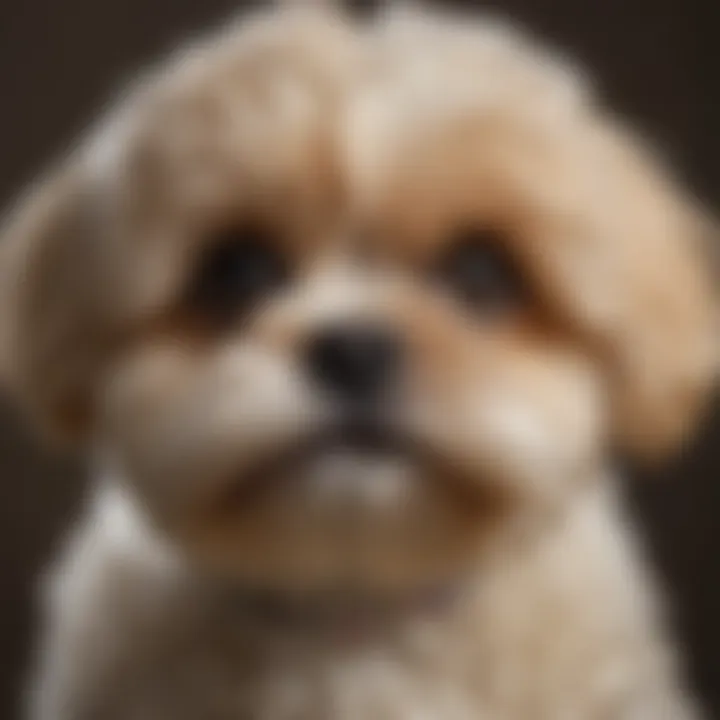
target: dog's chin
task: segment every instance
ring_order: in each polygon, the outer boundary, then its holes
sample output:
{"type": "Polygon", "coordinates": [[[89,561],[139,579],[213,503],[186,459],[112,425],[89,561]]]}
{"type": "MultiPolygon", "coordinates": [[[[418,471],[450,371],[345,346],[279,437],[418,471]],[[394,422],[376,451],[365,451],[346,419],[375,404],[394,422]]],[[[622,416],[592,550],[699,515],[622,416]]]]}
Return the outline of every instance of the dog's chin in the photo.
{"type": "Polygon", "coordinates": [[[499,500],[480,483],[472,483],[448,462],[411,437],[377,427],[344,426],[306,436],[295,443],[277,448],[237,476],[219,496],[196,538],[202,557],[216,568],[257,586],[277,590],[403,593],[422,591],[447,584],[467,570],[489,525],[500,517],[499,500]]]}

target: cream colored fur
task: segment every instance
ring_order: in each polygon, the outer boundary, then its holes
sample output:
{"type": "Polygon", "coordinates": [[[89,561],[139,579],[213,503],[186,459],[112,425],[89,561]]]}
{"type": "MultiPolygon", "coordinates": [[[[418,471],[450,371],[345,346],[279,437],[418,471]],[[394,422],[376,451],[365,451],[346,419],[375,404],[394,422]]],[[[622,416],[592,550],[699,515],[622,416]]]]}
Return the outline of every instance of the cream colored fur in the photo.
{"type": "Polygon", "coordinates": [[[0,354],[4,383],[42,426],[83,443],[96,459],[97,491],[45,586],[44,621],[28,698],[33,720],[692,720],[696,718],[652,582],[608,470],[610,450],[619,445],[656,456],[687,438],[716,378],[716,292],[699,248],[708,228],[702,211],[647,149],[594,100],[579,72],[503,24],[409,11],[360,26],[324,9],[293,8],[262,13],[191,48],[142,80],[110,118],[21,204],[2,236],[0,354]],[[330,319],[379,315],[401,328],[410,348],[408,392],[392,406],[392,423],[427,449],[432,461],[377,467],[358,460],[347,478],[325,481],[310,467],[274,482],[235,515],[219,511],[259,457],[327,424],[328,407],[297,369],[301,342],[330,319]],[[302,273],[246,323],[234,325],[220,337],[197,331],[182,300],[204,237],[245,212],[276,223],[302,273]],[[532,301],[519,324],[485,323],[424,283],[418,254],[467,219],[497,225],[532,284],[532,301]],[[399,593],[411,602],[367,627],[352,611],[338,624],[291,611],[296,594],[317,598],[336,580],[353,576],[371,596],[399,593]],[[347,248],[368,236],[404,270],[368,271],[347,248]],[[253,603],[255,585],[292,600],[276,616],[253,603]],[[438,603],[426,597],[427,586],[447,591],[438,603]]]}
{"type": "Polygon", "coordinates": [[[37,719],[196,720],[200,718],[278,720],[529,720],[687,720],[698,717],[665,640],[653,587],[611,485],[591,489],[577,498],[564,520],[545,531],[537,542],[503,549],[490,567],[467,581],[453,613],[424,614],[406,619],[386,637],[367,641],[321,633],[315,628],[266,626],[243,607],[242,597],[228,597],[191,573],[144,525],[135,508],[112,486],[99,492],[88,519],[78,531],[52,582],[49,646],[43,647],[41,683],[31,686],[37,719]]]}

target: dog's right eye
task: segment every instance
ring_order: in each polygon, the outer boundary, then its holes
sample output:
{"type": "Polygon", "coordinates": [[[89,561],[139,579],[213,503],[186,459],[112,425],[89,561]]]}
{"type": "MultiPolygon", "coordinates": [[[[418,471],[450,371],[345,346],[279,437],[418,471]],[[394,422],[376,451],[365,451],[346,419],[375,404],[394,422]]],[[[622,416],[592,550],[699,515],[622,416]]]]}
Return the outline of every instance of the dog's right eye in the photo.
{"type": "Polygon", "coordinates": [[[288,268],[277,248],[277,244],[271,234],[261,228],[250,226],[225,230],[213,238],[209,248],[201,259],[198,274],[194,283],[191,300],[194,307],[217,320],[231,320],[241,313],[248,312],[271,291],[278,288],[288,277],[288,268]]]}
{"type": "Polygon", "coordinates": [[[471,228],[462,230],[455,235],[449,249],[435,267],[435,278],[457,297],[485,315],[497,315],[525,304],[527,300],[527,287],[517,265],[504,248],[503,238],[493,230],[471,228]]]}

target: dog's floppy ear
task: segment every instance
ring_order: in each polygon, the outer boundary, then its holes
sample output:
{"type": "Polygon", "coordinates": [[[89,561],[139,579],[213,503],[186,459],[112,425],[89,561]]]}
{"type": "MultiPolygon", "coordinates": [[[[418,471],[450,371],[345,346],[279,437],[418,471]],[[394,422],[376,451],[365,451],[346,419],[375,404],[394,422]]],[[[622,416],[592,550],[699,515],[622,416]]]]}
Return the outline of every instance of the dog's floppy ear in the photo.
{"type": "Polygon", "coordinates": [[[596,338],[610,370],[611,401],[616,439],[627,450],[653,459],[675,449],[686,439],[712,398],[718,374],[718,299],[717,248],[713,247],[719,239],[715,223],[648,147],[622,129],[610,124],[599,130],[593,139],[589,172],[595,177],[597,194],[596,211],[604,217],[608,231],[605,239],[609,273],[595,272],[599,295],[604,295],[612,308],[596,338]]]}
{"type": "Polygon", "coordinates": [[[93,186],[82,163],[71,156],[31,188],[10,211],[0,230],[0,376],[6,389],[48,429],[63,436],[74,434],[81,428],[87,411],[90,392],[102,346],[101,300],[98,296],[99,226],[93,186]]]}

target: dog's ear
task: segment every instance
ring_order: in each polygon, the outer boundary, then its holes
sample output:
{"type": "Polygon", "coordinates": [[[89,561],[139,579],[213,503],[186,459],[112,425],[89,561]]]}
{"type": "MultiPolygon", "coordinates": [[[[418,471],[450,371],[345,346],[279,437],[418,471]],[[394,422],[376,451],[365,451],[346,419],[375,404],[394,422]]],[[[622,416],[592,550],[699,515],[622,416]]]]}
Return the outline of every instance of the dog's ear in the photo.
{"type": "Polygon", "coordinates": [[[617,443],[630,452],[653,460],[677,448],[689,435],[713,396],[718,373],[718,322],[717,225],[645,144],[621,128],[606,124],[593,135],[586,173],[592,176],[595,213],[603,215],[604,233],[600,233],[605,262],[592,271],[597,293],[608,306],[604,321],[596,323],[594,338],[609,370],[611,406],[617,443]]]}
{"type": "Polygon", "coordinates": [[[102,346],[101,299],[97,294],[99,275],[99,224],[93,186],[83,164],[70,157],[32,187],[10,212],[0,231],[0,377],[5,387],[44,427],[60,437],[74,436],[82,429],[88,409],[92,384],[102,346]]]}

